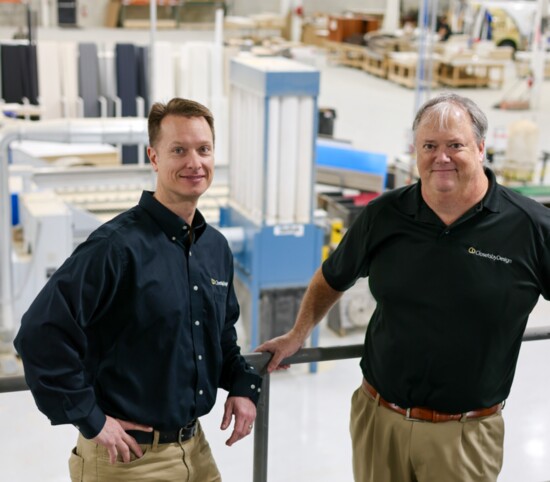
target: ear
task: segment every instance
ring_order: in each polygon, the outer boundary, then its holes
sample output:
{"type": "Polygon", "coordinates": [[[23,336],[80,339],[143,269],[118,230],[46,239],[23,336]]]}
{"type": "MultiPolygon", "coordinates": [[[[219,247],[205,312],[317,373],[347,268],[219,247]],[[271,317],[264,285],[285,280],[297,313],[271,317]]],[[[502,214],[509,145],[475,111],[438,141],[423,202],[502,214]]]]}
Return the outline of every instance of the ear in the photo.
{"type": "Polygon", "coordinates": [[[155,172],[158,172],[158,161],[156,152],[154,148],[148,145],[147,150],[147,154],[149,158],[151,165],[152,165],[155,172]]]}
{"type": "Polygon", "coordinates": [[[478,146],[480,159],[480,162],[483,163],[485,156],[485,140],[482,140],[478,146]]]}

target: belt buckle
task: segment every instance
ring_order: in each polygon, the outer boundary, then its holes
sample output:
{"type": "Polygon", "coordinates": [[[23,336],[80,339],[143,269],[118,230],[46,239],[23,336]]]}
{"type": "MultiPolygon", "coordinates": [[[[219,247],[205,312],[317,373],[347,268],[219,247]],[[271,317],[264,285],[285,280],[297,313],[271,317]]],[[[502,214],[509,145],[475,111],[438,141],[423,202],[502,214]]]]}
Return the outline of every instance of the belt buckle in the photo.
{"type": "Polygon", "coordinates": [[[188,440],[193,437],[196,433],[197,428],[197,424],[196,420],[192,422],[192,427],[191,425],[190,427],[191,423],[179,429],[178,434],[178,441],[180,444],[187,440],[188,440]]]}
{"type": "Polygon", "coordinates": [[[411,408],[407,408],[406,411],[405,416],[405,420],[409,421],[418,422],[425,422],[425,420],[420,419],[411,417],[411,408]]]}

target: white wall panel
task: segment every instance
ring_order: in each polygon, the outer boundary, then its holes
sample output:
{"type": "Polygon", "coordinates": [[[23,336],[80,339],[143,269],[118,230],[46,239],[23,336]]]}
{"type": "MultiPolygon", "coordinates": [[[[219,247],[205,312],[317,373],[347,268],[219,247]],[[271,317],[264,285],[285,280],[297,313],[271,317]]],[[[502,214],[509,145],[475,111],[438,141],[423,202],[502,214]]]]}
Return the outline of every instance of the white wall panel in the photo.
{"type": "Polygon", "coordinates": [[[42,110],[41,119],[62,118],[61,91],[61,69],[58,42],[52,41],[42,41],[37,44],[37,54],[39,93],[40,106],[42,110]]]}
{"type": "Polygon", "coordinates": [[[77,46],[76,42],[61,42],[59,46],[61,73],[61,84],[63,111],[64,117],[77,117],[80,115],[79,108],[78,91],[77,46]]]}

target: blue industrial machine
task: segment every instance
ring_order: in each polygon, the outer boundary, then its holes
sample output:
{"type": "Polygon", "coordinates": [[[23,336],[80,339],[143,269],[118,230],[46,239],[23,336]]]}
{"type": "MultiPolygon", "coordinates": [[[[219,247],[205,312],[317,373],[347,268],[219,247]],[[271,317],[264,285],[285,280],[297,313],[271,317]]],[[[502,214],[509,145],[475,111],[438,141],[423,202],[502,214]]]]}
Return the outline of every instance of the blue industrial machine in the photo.
{"type": "MultiPolygon", "coordinates": [[[[235,253],[235,284],[241,305],[243,323],[248,330],[250,347],[253,348],[263,341],[286,332],[293,324],[302,297],[311,277],[320,264],[324,234],[323,229],[313,223],[313,201],[315,143],[317,130],[317,97],[319,90],[319,72],[311,67],[285,58],[237,57],[231,64],[231,77],[230,199],[220,216],[220,227],[241,227],[245,233],[242,251],[235,253]]],[[[311,342],[316,346],[318,334],[315,329],[311,342]]]]}

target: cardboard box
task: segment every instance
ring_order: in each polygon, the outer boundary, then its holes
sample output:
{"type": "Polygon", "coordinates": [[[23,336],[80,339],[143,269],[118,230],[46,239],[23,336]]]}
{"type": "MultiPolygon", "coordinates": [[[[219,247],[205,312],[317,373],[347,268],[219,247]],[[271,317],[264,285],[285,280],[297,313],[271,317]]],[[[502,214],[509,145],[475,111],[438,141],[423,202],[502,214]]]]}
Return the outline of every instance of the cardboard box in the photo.
{"type": "Polygon", "coordinates": [[[111,0],[107,5],[105,9],[105,27],[112,28],[116,28],[118,25],[120,12],[121,4],[120,0],[111,0]]]}

